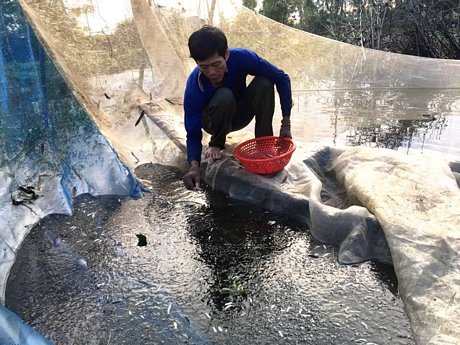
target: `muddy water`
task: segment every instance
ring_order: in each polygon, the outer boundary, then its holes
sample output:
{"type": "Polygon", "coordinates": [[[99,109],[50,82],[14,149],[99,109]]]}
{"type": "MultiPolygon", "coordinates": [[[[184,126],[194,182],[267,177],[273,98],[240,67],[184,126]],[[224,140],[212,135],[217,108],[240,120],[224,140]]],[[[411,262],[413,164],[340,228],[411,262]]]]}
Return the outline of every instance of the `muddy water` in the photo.
{"type": "Polygon", "coordinates": [[[58,215],[49,216],[33,229],[23,243],[9,278],[6,294],[6,305],[56,344],[371,344],[412,344],[408,320],[397,292],[397,281],[391,267],[370,263],[353,266],[344,266],[337,263],[334,248],[315,243],[304,226],[272,215],[211,190],[195,193],[183,190],[178,169],[145,164],[136,171],[137,176],[153,181],[152,193],[139,200],[126,199],[110,196],[95,198],[85,195],[76,200],[74,213],[71,217],[58,215]]]}

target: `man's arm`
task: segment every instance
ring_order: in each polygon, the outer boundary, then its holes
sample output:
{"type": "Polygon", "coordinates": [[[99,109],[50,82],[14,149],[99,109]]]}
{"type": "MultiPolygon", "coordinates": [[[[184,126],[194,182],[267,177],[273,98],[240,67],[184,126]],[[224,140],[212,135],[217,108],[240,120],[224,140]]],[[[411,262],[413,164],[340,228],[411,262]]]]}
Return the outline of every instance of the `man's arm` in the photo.
{"type": "Polygon", "coordinates": [[[292,93],[290,79],[288,75],[282,70],[273,64],[260,57],[253,51],[245,49],[239,49],[242,53],[242,58],[244,61],[242,65],[247,68],[246,72],[251,75],[260,76],[264,77],[272,81],[276,86],[278,93],[279,93],[281,109],[283,118],[290,117],[292,105],[292,93]]]}
{"type": "Polygon", "coordinates": [[[202,147],[201,113],[203,105],[201,91],[196,84],[197,82],[197,74],[192,73],[188,79],[184,96],[184,123],[187,134],[186,144],[187,148],[187,160],[189,164],[189,172],[183,176],[183,182],[187,189],[194,190],[199,190],[201,177],[200,166],[202,147]]]}
{"type": "Polygon", "coordinates": [[[252,60],[252,63],[247,65],[253,70],[249,72],[255,75],[259,75],[271,80],[276,86],[280,99],[281,111],[283,118],[281,121],[280,133],[279,135],[281,139],[287,137],[292,139],[291,128],[291,117],[292,99],[291,80],[285,72],[266,60],[261,58],[255,53],[251,51],[248,51],[248,58],[252,60]]]}

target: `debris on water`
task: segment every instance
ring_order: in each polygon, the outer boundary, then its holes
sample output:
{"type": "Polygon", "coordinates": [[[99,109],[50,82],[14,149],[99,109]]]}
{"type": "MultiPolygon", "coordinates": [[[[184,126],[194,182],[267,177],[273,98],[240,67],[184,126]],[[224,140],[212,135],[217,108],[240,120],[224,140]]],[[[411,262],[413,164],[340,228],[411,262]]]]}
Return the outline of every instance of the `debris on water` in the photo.
{"type": "Polygon", "coordinates": [[[268,221],[269,226],[270,225],[273,225],[277,223],[275,222],[277,221],[272,220],[268,221]]]}
{"type": "Polygon", "coordinates": [[[54,239],[53,243],[55,247],[57,247],[61,244],[62,240],[60,236],[56,236],[54,239]]]}
{"type": "Polygon", "coordinates": [[[278,331],[279,335],[282,337],[284,337],[283,333],[281,332],[283,331],[278,331]]]}
{"type": "Polygon", "coordinates": [[[223,332],[223,330],[221,326],[218,326],[218,330],[221,332],[223,332]]]}
{"type": "Polygon", "coordinates": [[[167,314],[169,315],[171,310],[172,304],[170,303],[167,310],[167,314]]]}
{"type": "Polygon", "coordinates": [[[214,325],[212,328],[215,333],[217,333],[217,330],[214,325]]]}
{"type": "Polygon", "coordinates": [[[210,319],[211,319],[211,316],[207,313],[205,313],[206,316],[210,319]]]}
{"type": "Polygon", "coordinates": [[[136,235],[138,239],[138,244],[136,245],[141,246],[146,246],[147,244],[147,239],[145,235],[141,234],[136,234],[136,235]]]}
{"type": "Polygon", "coordinates": [[[78,258],[76,261],[76,265],[81,268],[83,269],[87,269],[88,265],[85,259],[81,258],[78,258]]]}
{"type": "Polygon", "coordinates": [[[177,324],[174,320],[173,324],[176,331],[178,328],[177,324]]]}
{"type": "Polygon", "coordinates": [[[361,324],[366,328],[367,331],[368,329],[368,327],[366,323],[362,321],[361,320],[361,324]]]}
{"type": "Polygon", "coordinates": [[[13,206],[14,205],[20,205],[26,203],[30,203],[37,199],[38,199],[39,195],[35,192],[35,187],[31,186],[19,186],[17,190],[11,193],[11,198],[13,206]]]}

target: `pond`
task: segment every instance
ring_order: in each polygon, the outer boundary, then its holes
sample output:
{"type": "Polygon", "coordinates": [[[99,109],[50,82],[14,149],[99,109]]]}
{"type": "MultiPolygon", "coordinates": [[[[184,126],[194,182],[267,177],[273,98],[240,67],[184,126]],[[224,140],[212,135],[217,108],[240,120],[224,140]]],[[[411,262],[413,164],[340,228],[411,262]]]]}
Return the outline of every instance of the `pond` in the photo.
{"type": "Polygon", "coordinates": [[[152,193],[138,200],[113,196],[93,197],[82,195],[77,198],[73,216],[50,215],[33,229],[22,244],[8,280],[5,305],[56,344],[126,344],[170,344],[174,343],[257,344],[414,344],[403,304],[398,295],[396,278],[392,267],[374,263],[346,266],[337,264],[335,248],[316,243],[305,226],[270,214],[253,206],[231,200],[221,193],[207,189],[200,193],[187,192],[182,186],[179,171],[175,168],[147,163],[136,170],[138,176],[153,182],[152,193]]]}
{"type": "Polygon", "coordinates": [[[408,154],[420,154],[431,152],[437,155],[442,155],[454,160],[460,160],[460,93],[458,89],[370,89],[356,90],[310,90],[293,92],[294,104],[292,117],[293,125],[293,136],[299,140],[333,146],[340,144],[351,146],[361,145],[398,150],[408,154]]]}

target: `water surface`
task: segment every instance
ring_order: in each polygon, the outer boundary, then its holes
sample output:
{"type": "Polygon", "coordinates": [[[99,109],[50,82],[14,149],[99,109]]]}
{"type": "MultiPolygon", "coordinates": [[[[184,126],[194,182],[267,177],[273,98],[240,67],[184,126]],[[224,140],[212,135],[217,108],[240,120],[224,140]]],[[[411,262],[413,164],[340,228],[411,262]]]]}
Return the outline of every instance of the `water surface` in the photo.
{"type": "Polygon", "coordinates": [[[6,305],[56,344],[172,344],[176,343],[255,344],[413,344],[403,304],[397,293],[397,281],[391,267],[370,263],[350,266],[338,265],[334,248],[315,243],[304,226],[272,215],[252,206],[231,200],[223,193],[207,190],[199,194],[183,190],[178,169],[150,164],[136,169],[137,176],[153,181],[153,193],[139,200],[109,196],[96,198],[84,195],[76,199],[74,216],[51,215],[35,227],[24,241],[10,275],[6,293],[6,305]],[[145,236],[148,245],[139,247],[141,235],[145,236]]]}

